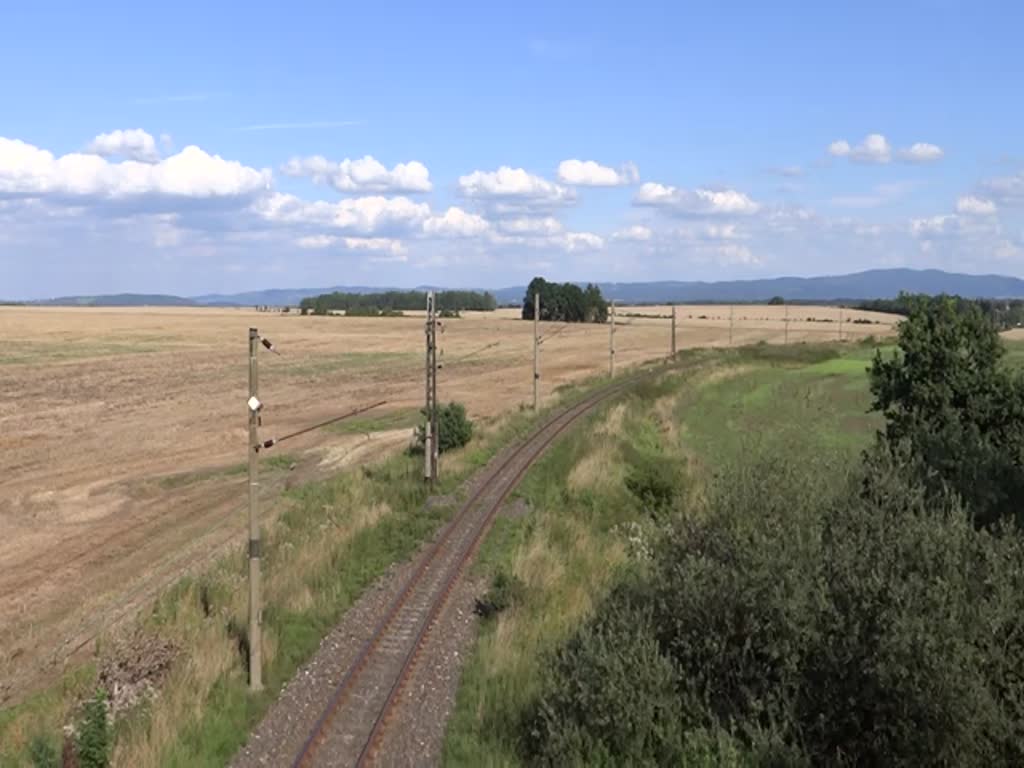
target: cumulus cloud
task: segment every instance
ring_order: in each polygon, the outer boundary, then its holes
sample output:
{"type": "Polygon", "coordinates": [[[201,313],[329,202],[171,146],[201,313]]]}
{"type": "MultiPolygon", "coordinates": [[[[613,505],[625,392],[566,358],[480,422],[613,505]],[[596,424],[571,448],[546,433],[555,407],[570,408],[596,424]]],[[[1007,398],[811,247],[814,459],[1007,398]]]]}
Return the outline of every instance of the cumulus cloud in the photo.
{"type": "Polygon", "coordinates": [[[918,142],[907,148],[900,150],[899,154],[900,158],[906,161],[916,163],[924,163],[933,162],[941,159],[944,155],[944,151],[938,146],[933,144],[922,142],[918,142]]]}
{"type": "Polygon", "coordinates": [[[432,187],[427,167],[418,161],[397,164],[390,170],[370,155],[354,160],[346,159],[340,162],[333,162],[322,156],[317,156],[291,158],[281,169],[283,174],[294,177],[310,177],[315,183],[328,184],[340,192],[355,192],[410,193],[431,191],[432,187]]]}
{"type": "MultiPolygon", "coordinates": [[[[866,136],[860,144],[852,145],[844,139],[833,142],[827,147],[827,153],[834,157],[845,157],[854,162],[870,164],[887,164],[892,160],[894,153],[891,144],[883,134],[874,133],[866,136]]],[[[898,159],[912,163],[926,163],[940,160],[944,155],[942,148],[934,144],[923,142],[917,142],[906,148],[898,150],[895,154],[898,159]]]]}
{"type": "Polygon", "coordinates": [[[161,159],[154,137],[142,129],[133,129],[123,130],[119,129],[108,133],[99,134],[87,146],[87,152],[105,157],[120,157],[131,160],[148,163],[156,163],[161,159]]]}
{"type": "Polygon", "coordinates": [[[309,249],[324,249],[333,246],[343,247],[350,250],[363,250],[386,253],[396,255],[402,255],[407,251],[401,240],[390,238],[379,238],[347,237],[321,234],[302,237],[295,241],[299,247],[309,249]]]}
{"type": "Polygon", "coordinates": [[[552,241],[562,246],[566,250],[570,252],[581,250],[598,250],[604,248],[604,239],[595,234],[587,232],[569,232],[562,235],[556,236],[552,241]]]}
{"type": "Polygon", "coordinates": [[[571,202],[576,198],[572,190],[530,173],[521,168],[502,166],[498,170],[490,172],[477,170],[459,178],[458,187],[461,194],[468,198],[482,200],[502,200],[533,205],[554,205],[571,202]]]}
{"type": "Polygon", "coordinates": [[[256,169],[209,154],[195,146],[188,146],[180,152],[156,163],[144,163],[132,160],[113,164],[99,155],[72,153],[59,157],[25,142],[0,137],[0,196],[69,199],[76,204],[107,200],[122,200],[145,197],[193,198],[207,199],[251,196],[269,188],[271,176],[269,171],[256,169]]]}
{"type": "Polygon", "coordinates": [[[480,235],[489,230],[491,224],[477,214],[469,213],[458,207],[449,207],[443,215],[430,217],[425,220],[423,227],[424,232],[431,235],[454,237],[471,237],[480,235]]]}
{"type": "Polygon", "coordinates": [[[613,233],[612,238],[616,240],[638,242],[643,242],[651,240],[653,233],[649,227],[641,225],[635,225],[619,230],[613,233]]]}
{"type": "Polygon", "coordinates": [[[756,213],[761,206],[744,193],[732,189],[716,190],[701,188],[694,190],[687,190],[652,182],[642,184],[634,200],[634,205],[660,207],[682,214],[697,215],[714,215],[723,214],[746,215],[756,213]]]}
{"type": "Polygon", "coordinates": [[[558,167],[557,174],[559,181],[565,184],[579,186],[612,187],[633,184],[639,180],[639,172],[635,164],[630,162],[624,164],[617,170],[607,166],[603,166],[592,160],[582,161],[575,159],[570,159],[561,162],[558,167]]]}
{"type": "Polygon", "coordinates": [[[973,196],[963,196],[958,199],[956,206],[957,213],[971,215],[992,215],[996,213],[997,208],[994,202],[973,196]]]}
{"type": "Polygon", "coordinates": [[[308,202],[290,194],[276,193],[257,201],[254,206],[254,211],[265,220],[271,223],[325,227],[359,235],[373,235],[381,233],[416,231],[430,215],[430,207],[425,203],[417,203],[405,197],[388,198],[377,196],[344,199],[337,202],[318,201],[308,202]]]}
{"type": "Polygon", "coordinates": [[[838,140],[829,145],[828,153],[835,157],[847,157],[855,162],[874,163],[887,163],[891,160],[892,152],[891,147],[885,136],[876,133],[867,135],[860,144],[853,146],[846,140],[838,140]]]}

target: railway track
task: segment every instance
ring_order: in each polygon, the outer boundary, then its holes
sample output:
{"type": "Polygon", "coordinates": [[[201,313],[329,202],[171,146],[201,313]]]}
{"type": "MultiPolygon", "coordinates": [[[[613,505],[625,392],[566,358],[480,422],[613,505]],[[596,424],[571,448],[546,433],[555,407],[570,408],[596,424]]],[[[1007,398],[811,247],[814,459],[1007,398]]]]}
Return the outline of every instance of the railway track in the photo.
{"type": "Polygon", "coordinates": [[[549,445],[584,415],[623,391],[639,377],[630,377],[598,391],[548,419],[532,435],[491,462],[477,482],[473,492],[414,565],[352,661],[330,693],[329,699],[292,761],[293,768],[321,765],[339,766],[343,765],[364,766],[372,764],[386,739],[389,723],[430,631],[445,606],[449,595],[506,498],[549,445]]]}

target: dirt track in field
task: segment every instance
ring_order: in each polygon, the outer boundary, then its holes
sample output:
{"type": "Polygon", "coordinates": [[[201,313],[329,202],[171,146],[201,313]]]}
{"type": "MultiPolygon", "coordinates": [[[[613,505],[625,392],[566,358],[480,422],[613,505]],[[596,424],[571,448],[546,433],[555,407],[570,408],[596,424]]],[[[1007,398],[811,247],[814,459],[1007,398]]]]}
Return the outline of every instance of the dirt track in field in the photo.
{"type": "MultiPolygon", "coordinates": [[[[151,598],[160,587],[205,560],[227,542],[244,539],[244,475],[238,471],[246,451],[247,328],[255,325],[279,347],[283,356],[261,355],[264,436],[280,435],[376,400],[388,400],[380,415],[417,409],[422,399],[423,318],[304,317],[247,310],[158,308],[90,309],[4,307],[0,309],[0,531],[0,704],[59,670],[62,659],[80,643],[151,598]]],[[[529,401],[532,324],[515,320],[516,311],[504,310],[445,321],[440,389],[442,399],[463,401],[474,416],[493,416],[529,401]]],[[[284,485],[370,459],[404,444],[401,431],[387,425],[374,435],[321,431],[282,446],[298,466],[268,469],[268,503],[284,485]]],[[[608,326],[542,324],[541,391],[546,395],[558,386],[608,369],[608,326]]],[[[616,364],[620,369],[669,352],[669,307],[618,308],[616,364]]],[[[678,348],[726,345],[729,339],[730,307],[678,307],[678,348]]],[[[733,312],[733,343],[783,342],[784,307],[737,306],[733,312]]],[[[790,309],[789,342],[834,340],[839,336],[838,308],[794,307],[790,309]]],[[[845,311],[842,332],[847,340],[890,332],[892,316],[845,311]],[[853,324],[853,318],[867,318],[879,324],[853,324]]]]}

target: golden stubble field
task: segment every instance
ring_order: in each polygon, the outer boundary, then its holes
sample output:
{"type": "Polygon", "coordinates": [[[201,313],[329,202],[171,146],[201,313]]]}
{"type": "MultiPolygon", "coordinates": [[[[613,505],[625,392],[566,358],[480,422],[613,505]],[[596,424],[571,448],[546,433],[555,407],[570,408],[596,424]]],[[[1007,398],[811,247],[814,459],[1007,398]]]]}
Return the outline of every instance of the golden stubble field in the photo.
{"type": "MultiPolygon", "coordinates": [[[[279,347],[282,356],[261,355],[261,399],[265,402],[263,436],[280,435],[375,401],[388,401],[377,415],[408,414],[422,404],[423,317],[379,318],[314,317],[233,309],[0,307],[0,588],[0,705],[44,673],[58,671],[66,658],[83,649],[100,630],[131,614],[162,586],[203,563],[228,542],[243,540],[245,475],[239,470],[246,457],[247,328],[256,326],[279,347]]],[[[493,417],[530,401],[533,324],[520,321],[514,309],[444,321],[440,398],[464,402],[474,417],[493,417]]],[[[277,494],[284,485],[397,449],[410,440],[405,426],[366,434],[323,430],[281,446],[297,467],[267,472],[266,494],[277,494]]],[[[541,392],[546,395],[560,385],[608,371],[608,326],[542,324],[541,392]]],[[[616,369],[669,354],[669,307],[618,307],[616,369]]],[[[729,344],[729,306],[679,306],[678,348],[729,344]]],[[[782,343],[786,334],[785,307],[747,305],[733,309],[733,344],[782,343]]],[[[837,340],[840,310],[833,307],[791,307],[789,342],[837,340]]],[[[868,335],[883,336],[893,331],[893,316],[844,310],[843,339],[855,341],[868,335]]]]}

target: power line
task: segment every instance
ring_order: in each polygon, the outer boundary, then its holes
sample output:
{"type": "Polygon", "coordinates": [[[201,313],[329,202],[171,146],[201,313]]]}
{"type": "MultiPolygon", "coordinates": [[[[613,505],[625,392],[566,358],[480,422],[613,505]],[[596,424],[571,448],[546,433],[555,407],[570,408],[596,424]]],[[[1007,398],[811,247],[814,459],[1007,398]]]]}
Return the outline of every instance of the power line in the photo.
{"type": "Polygon", "coordinates": [[[386,404],[388,401],[382,400],[369,405],[359,407],[343,414],[311,426],[299,430],[279,438],[272,438],[256,445],[256,451],[270,448],[277,444],[313,431],[337,422],[366,412],[386,404]]]}

